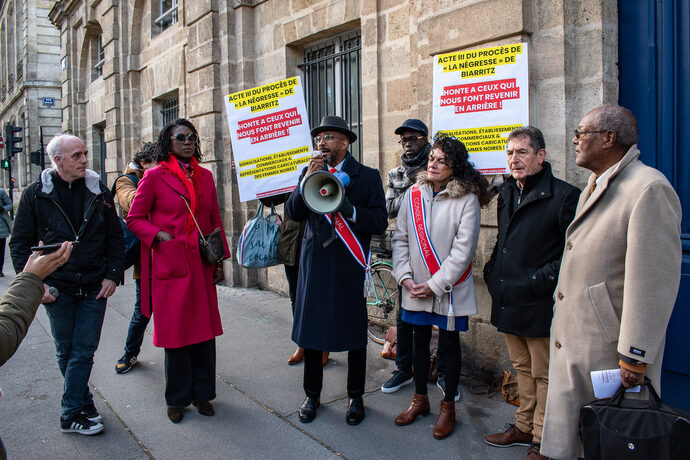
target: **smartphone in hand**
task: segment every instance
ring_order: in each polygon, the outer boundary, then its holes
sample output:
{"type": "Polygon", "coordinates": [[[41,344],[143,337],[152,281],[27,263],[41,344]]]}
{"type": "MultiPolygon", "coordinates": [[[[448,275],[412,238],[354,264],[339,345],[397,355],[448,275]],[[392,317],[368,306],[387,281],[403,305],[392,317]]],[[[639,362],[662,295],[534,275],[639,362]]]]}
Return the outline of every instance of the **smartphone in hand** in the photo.
{"type": "MultiPolygon", "coordinates": [[[[45,254],[52,252],[53,252],[61,247],[62,243],[52,243],[54,244],[50,244],[39,246],[35,246],[31,247],[31,251],[41,251],[45,254]]],[[[79,242],[80,241],[74,241],[72,242],[71,242],[73,247],[74,247],[78,246],[79,242]]]]}

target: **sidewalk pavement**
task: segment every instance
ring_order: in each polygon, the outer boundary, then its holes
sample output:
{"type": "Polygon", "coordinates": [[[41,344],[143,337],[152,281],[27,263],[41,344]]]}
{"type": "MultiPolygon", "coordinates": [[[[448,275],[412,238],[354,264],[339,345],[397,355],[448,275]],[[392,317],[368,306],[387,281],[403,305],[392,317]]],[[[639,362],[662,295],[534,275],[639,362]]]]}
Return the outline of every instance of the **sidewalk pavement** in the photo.
{"type": "MultiPolygon", "coordinates": [[[[513,421],[514,407],[503,402],[501,398],[472,395],[468,389],[473,380],[463,378],[462,399],[456,404],[457,420],[454,434],[443,440],[434,440],[432,433],[442,396],[436,385],[429,385],[432,414],[404,427],[397,427],[392,420],[410,403],[414,390],[411,384],[392,394],[382,394],[379,389],[395,368],[394,362],[379,357],[380,345],[369,342],[365,401],[366,419],[357,427],[345,424],[347,353],[333,353],[324,373],[322,405],[315,420],[310,425],[299,422],[297,411],[304,398],[302,383],[303,365],[287,366],[286,360],[296,347],[290,340],[291,314],[289,300],[272,292],[219,286],[218,291],[224,334],[217,338],[217,394],[214,417],[203,417],[192,407],[188,408],[181,423],[173,424],[167,419],[164,395],[163,350],[152,346],[151,322],[137,364],[128,374],[117,375],[114,370],[115,362],[121,357],[134,299],[134,284],[129,274],[127,280],[109,300],[99,348],[95,356],[90,382],[96,406],[104,418],[105,432],[94,436],[61,433],[59,429],[60,402],[63,380],[58,369],[47,316],[42,306],[18,352],[0,370],[0,434],[11,459],[71,458],[158,459],[348,458],[353,459],[428,458],[493,459],[524,459],[527,450],[524,446],[502,449],[487,446],[483,441],[484,434],[503,430],[505,424],[513,421]]],[[[8,256],[4,278],[0,278],[0,292],[5,292],[14,276],[8,256]]]]}

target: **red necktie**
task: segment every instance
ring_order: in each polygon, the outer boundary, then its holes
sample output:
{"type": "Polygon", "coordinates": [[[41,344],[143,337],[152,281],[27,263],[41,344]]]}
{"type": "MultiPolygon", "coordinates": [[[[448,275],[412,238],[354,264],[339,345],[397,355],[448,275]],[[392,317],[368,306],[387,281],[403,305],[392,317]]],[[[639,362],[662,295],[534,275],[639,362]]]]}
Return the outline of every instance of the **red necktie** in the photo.
{"type": "MultiPolygon", "coordinates": [[[[332,212],[331,216],[334,222],[333,224],[335,225],[338,220],[342,220],[342,216],[337,212],[333,213],[332,212]]],[[[331,174],[335,174],[337,171],[337,169],[335,168],[330,168],[329,171],[331,174]]]]}

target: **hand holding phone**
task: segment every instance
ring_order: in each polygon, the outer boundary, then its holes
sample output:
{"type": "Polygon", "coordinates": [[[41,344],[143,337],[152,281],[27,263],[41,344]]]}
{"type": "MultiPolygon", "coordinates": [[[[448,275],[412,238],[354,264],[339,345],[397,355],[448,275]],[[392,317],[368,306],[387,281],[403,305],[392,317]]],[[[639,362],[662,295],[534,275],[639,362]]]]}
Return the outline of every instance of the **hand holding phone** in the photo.
{"type": "MultiPolygon", "coordinates": [[[[52,244],[42,245],[30,247],[32,252],[38,251],[42,251],[45,254],[52,252],[58,249],[62,246],[62,243],[54,243],[52,244]]],[[[79,241],[74,241],[70,243],[72,243],[72,248],[76,247],[79,243],[79,241]]]]}

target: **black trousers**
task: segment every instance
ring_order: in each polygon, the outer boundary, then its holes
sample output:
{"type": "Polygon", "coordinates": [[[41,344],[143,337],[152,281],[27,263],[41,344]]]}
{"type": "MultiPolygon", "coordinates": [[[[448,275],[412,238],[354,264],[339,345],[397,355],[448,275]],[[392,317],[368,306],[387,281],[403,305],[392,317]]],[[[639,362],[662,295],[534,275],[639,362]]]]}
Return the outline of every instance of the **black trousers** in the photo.
{"type": "MultiPolygon", "coordinates": [[[[441,329],[439,331],[439,339],[438,358],[443,357],[443,361],[445,366],[445,375],[444,377],[446,389],[450,389],[457,388],[461,369],[461,351],[459,335],[459,331],[448,331],[441,329]]],[[[414,341],[413,357],[415,392],[418,394],[427,394],[427,376],[429,371],[430,357],[430,352],[429,347],[431,336],[431,326],[423,326],[413,325],[414,341]]],[[[455,395],[453,391],[447,391],[444,400],[448,402],[453,401],[455,395]]]]}
{"type": "Polygon", "coordinates": [[[293,316],[295,309],[295,305],[296,293],[298,281],[299,268],[299,264],[292,265],[294,266],[284,265],[285,273],[288,284],[289,290],[289,295],[293,316]]]}
{"type": "MultiPolygon", "coordinates": [[[[304,378],[303,387],[307,396],[313,398],[320,398],[323,380],[322,351],[305,348],[304,359],[304,378]]],[[[363,396],[365,388],[366,368],[366,347],[348,352],[348,366],[347,387],[348,397],[353,398],[358,398],[363,396]]]]}
{"type": "Polygon", "coordinates": [[[2,272],[3,271],[5,254],[6,238],[2,238],[1,240],[0,238],[0,272],[2,272]]]}
{"type": "Polygon", "coordinates": [[[165,348],[165,375],[166,379],[165,398],[168,407],[186,407],[193,401],[209,401],[215,398],[215,380],[216,358],[215,338],[211,340],[178,348],[165,348]]]}
{"type": "Polygon", "coordinates": [[[402,321],[402,313],[403,309],[401,303],[402,291],[402,287],[398,286],[399,292],[396,320],[397,338],[396,363],[397,369],[407,375],[412,375],[413,371],[413,326],[409,323],[402,321]]]}

